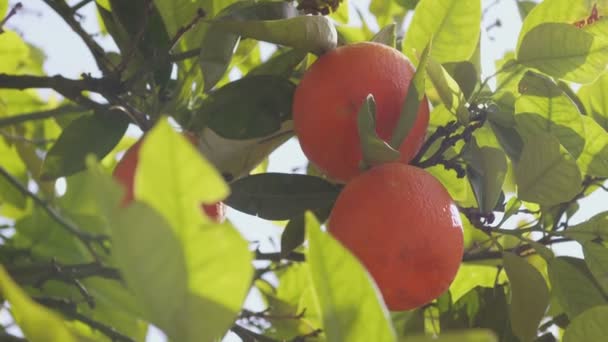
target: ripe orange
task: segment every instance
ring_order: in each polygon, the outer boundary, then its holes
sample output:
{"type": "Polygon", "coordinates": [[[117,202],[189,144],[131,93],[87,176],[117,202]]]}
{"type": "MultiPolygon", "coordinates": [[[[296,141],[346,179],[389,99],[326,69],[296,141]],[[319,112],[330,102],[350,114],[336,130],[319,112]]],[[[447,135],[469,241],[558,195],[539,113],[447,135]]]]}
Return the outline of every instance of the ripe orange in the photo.
{"type": "Polygon", "coordinates": [[[374,278],[390,310],[406,310],[418,307],[431,301],[446,291],[454,278],[461,262],[463,251],[463,230],[457,207],[443,185],[427,172],[419,168],[399,163],[390,163],[377,166],[355,178],[345,186],[336,201],[328,222],[328,231],[358,258],[374,278]]]}
{"type": "MultiPolygon", "coordinates": [[[[405,56],[393,48],[377,43],[365,42],[340,47],[323,55],[307,70],[295,92],[293,106],[294,127],[303,151],[310,161],[324,173],[336,181],[347,182],[362,171],[359,167],[362,156],[357,128],[357,112],[368,94],[372,93],[376,102],[376,131],[381,139],[390,140],[399,117],[414,73],[414,67],[405,56]]],[[[410,161],[420,149],[428,126],[429,116],[428,102],[425,97],[419,107],[417,119],[412,129],[400,147],[401,161],[406,163],[410,161]]]]}
{"type": "MultiPolygon", "coordinates": [[[[139,156],[139,151],[144,138],[142,138],[129,148],[118,164],[116,166],[113,172],[113,177],[127,189],[120,205],[125,206],[132,202],[134,198],[134,178],[139,156]]],[[[217,222],[222,222],[225,217],[224,203],[220,202],[217,203],[208,205],[201,205],[201,208],[207,216],[217,222]]],[[[188,134],[184,135],[194,144],[196,144],[196,138],[188,134]]]]}

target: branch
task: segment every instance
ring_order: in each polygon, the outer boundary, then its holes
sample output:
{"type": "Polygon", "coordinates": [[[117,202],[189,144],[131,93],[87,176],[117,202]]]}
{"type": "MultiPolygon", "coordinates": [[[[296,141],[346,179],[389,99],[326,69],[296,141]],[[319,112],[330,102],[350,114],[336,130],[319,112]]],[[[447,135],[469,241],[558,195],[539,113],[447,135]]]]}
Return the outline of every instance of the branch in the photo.
{"type": "Polygon", "coordinates": [[[270,253],[263,253],[256,249],[255,256],[255,260],[266,260],[278,262],[282,260],[286,260],[302,262],[305,261],[305,254],[293,251],[283,257],[280,252],[270,253]]]}
{"type": "Polygon", "coordinates": [[[36,205],[40,206],[49,216],[69,233],[73,235],[84,244],[93,258],[97,261],[100,260],[94,248],[93,244],[98,244],[103,249],[107,249],[103,244],[110,239],[105,235],[92,234],[82,230],[73,223],[60,215],[56,209],[52,207],[45,201],[29,190],[2,167],[0,165],[0,175],[4,178],[16,189],[24,195],[32,199],[36,205]]]}
{"type": "Polygon", "coordinates": [[[0,127],[9,126],[18,124],[29,121],[42,120],[61,116],[71,114],[75,112],[88,110],[84,107],[77,105],[71,105],[66,105],[56,108],[48,110],[32,112],[23,114],[12,115],[8,117],[4,118],[0,118],[0,127]]]}
{"type": "Polygon", "coordinates": [[[73,13],[75,13],[80,9],[85,6],[89,3],[93,2],[95,0],[81,0],[80,2],[71,7],[72,14],[73,13]]]}
{"type": "Polygon", "coordinates": [[[15,89],[22,90],[30,88],[51,88],[68,97],[66,94],[72,95],[86,90],[98,93],[102,95],[107,94],[117,94],[122,92],[122,86],[119,82],[106,78],[94,78],[86,75],[83,79],[76,80],[63,77],[58,75],[54,76],[10,75],[11,74],[0,73],[0,88],[9,89],[15,89]]]}
{"type": "Polygon", "coordinates": [[[74,17],[74,12],[73,8],[70,8],[66,2],[62,0],[45,0],[43,1],[58,14],[82,40],[91,52],[96,62],[99,69],[105,74],[109,74],[112,64],[107,58],[104,49],[88,34],[74,17]]]}
{"type": "Polygon", "coordinates": [[[66,281],[70,282],[76,280],[92,277],[99,277],[114,280],[122,280],[121,276],[118,269],[101,265],[95,262],[91,263],[73,264],[61,264],[55,261],[51,261],[50,263],[38,264],[9,268],[6,269],[14,280],[21,284],[34,284],[37,286],[47,281],[53,280],[66,281]]]}
{"type": "Polygon", "coordinates": [[[17,14],[17,13],[23,6],[21,2],[17,2],[19,3],[15,4],[3,20],[0,21],[0,34],[4,33],[3,26],[7,23],[10,18],[17,14]]]}
{"type": "Polygon", "coordinates": [[[107,336],[111,341],[120,342],[136,342],[133,339],[119,332],[113,328],[102,323],[94,320],[78,312],[76,303],[68,299],[52,297],[39,297],[34,298],[37,302],[43,305],[56,310],[60,312],[68,318],[68,319],[77,320],[87,325],[91,328],[100,332],[107,336]]]}

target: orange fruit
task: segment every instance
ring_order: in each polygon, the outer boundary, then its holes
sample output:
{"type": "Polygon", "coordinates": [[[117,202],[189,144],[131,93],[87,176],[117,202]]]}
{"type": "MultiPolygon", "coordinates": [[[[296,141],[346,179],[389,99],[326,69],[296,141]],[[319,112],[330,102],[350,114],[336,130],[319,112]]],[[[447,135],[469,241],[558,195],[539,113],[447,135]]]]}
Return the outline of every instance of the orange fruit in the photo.
{"type": "Polygon", "coordinates": [[[463,229],[458,210],[446,189],[433,176],[422,169],[400,163],[387,163],[375,167],[355,178],[345,186],[336,201],[328,222],[328,231],[358,258],[367,269],[378,286],[390,310],[409,310],[428,303],[446,291],[457,273],[463,254],[463,229]]]}
{"type": "MultiPolygon", "coordinates": [[[[126,206],[134,200],[134,180],[136,168],[138,164],[139,152],[143,139],[142,138],[128,149],[113,171],[113,177],[124,186],[126,190],[121,205],[126,206]]],[[[201,208],[208,217],[217,222],[222,222],[225,217],[225,210],[224,205],[221,201],[217,203],[208,205],[201,205],[201,208]]],[[[196,144],[196,138],[189,134],[185,134],[186,137],[191,143],[196,144]]]]}
{"type": "MultiPolygon", "coordinates": [[[[336,181],[347,182],[362,171],[359,166],[362,156],[357,127],[357,114],[367,95],[373,94],[376,104],[376,129],[378,136],[386,141],[390,139],[397,123],[414,73],[414,67],[404,55],[395,49],[379,43],[365,42],[342,46],[323,55],[307,70],[295,91],[293,106],[293,114],[295,130],[304,154],[325,174],[336,181]]],[[[416,155],[422,145],[428,125],[429,117],[429,106],[425,96],[420,105],[414,126],[400,147],[401,161],[407,163],[416,155]]]]}

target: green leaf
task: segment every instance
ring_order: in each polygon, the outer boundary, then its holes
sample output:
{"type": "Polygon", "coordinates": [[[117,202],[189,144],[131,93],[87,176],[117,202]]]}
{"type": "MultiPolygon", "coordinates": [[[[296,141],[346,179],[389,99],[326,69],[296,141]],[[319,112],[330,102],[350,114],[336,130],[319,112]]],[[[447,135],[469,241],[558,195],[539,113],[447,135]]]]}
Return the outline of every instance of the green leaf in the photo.
{"type": "Polygon", "coordinates": [[[561,234],[567,237],[576,240],[581,243],[582,243],[596,239],[608,240],[608,212],[602,212],[581,223],[571,226],[561,234]]]}
{"type": "Polygon", "coordinates": [[[582,244],[586,264],[596,280],[605,293],[608,293],[608,249],[601,244],[590,241],[588,241],[582,244]]]}
{"type": "Polygon", "coordinates": [[[10,310],[20,329],[28,340],[34,342],[74,342],[78,340],[71,334],[63,320],[57,314],[32,300],[27,295],[10,277],[2,265],[0,265],[0,295],[10,303],[10,310]]]}
{"type": "Polygon", "coordinates": [[[446,70],[452,77],[460,87],[466,99],[469,99],[473,92],[479,81],[479,75],[477,70],[474,64],[469,61],[463,61],[461,62],[452,62],[443,64],[443,66],[446,70]]]}
{"type": "Polygon", "coordinates": [[[518,130],[522,136],[536,135],[545,132],[554,135],[565,148],[576,158],[581,154],[585,143],[585,131],[583,125],[582,116],[575,105],[561,89],[547,77],[528,71],[519,84],[519,90],[522,95],[515,101],[515,119],[518,130]]]}
{"type": "Polygon", "coordinates": [[[249,139],[266,137],[280,130],[283,123],[291,118],[291,108],[292,100],[295,89],[295,85],[285,78],[269,75],[246,77],[230,83],[211,93],[202,103],[189,127],[191,131],[199,132],[206,126],[221,136],[228,139],[249,139]]]}
{"type": "Polygon", "coordinates": [[[604,128],[603,129],[608,131],[608,102],[605,95],[608,88],[608,73],[604,73],[594,82],[592,84],[584,85],[579,89],[578,95],[585,106],[589,115],[600,125],[604,128]]]}
{"type": "Polygon", "coordinates": [[[508,277],[511,288],[511,300],[509,309],[512,329],[516,336],[522,341],[534,341],[536,337],[539,324],[544,315],[549,303],[549,290],[543,277],[536,269],[524,259],[512,253],[506,252],[503,255],[503,264],[508,277]]]}
{"type": "Polygon", "coordinates": [[[570,24],[562,23],[543,23],[533,28],[524,36],[517,52],[517,61],[529,67],[535,68],[554,77],[579,83],[589,83],[595,80],[606,68],[606,60],[608,60],[608,39],[597,37],[570,24]]]}
{"type": "MultiPolygon", "coordinates": [[[[210,90],[223,77],[229,66],[241,36],[226,31],[220,27],[212,24],[205,33],[202,40],[199,61],[203,75],[204,81],[204,90],[210,90]]],[[[285,2],[238,2],[222,10],[217,17],[218,20],[273,20],[294,17],[297,13],[296,9],[291,3],[285,2]]]]}
{"type": "Polygon", "coordinates": [[[566,330],[563,336],[563,341],[566,342],[591,341],[599,341],[605,338],[608,333],[608,325],[605,324],[608,319],[608,305],[603,305],[592,308],[584,312],[571,321],[566,330]]]}
{"type": "Polygon", "coordinates": [[[372,37],[371,41],[384,44],[389,46],[395,48],[396,44],[396,38],[397,34],[396,29],[396,24],[392,23],[383,28],[372,37]]]}
{"type": "Polygon", "coordinates": [[[293,120],[288,120],[283,123],[278,131],[269,136],[265,137],[243,140],[227,139],[219,135],[209,128],[204,128],[200,134],[199,147],[200,152],[217,168],[226,179],[231,180],[237,179],[246,176],[255,168],[266,159],[271,152],[288,140],[293,136],[293,120]]]}
{"type": "Polygon", "coordinates": [[[269,220],[285,220],[302,214],[307,210],[323,209],[332,206],[340,191],[339,187],[318,177],[296,174],[264,173],[246,177],[231,183],[231,195],[224,202],[237,210],[269,220]]]}
{"type": "Polygon", "coordinates": [[[323,331],[328,341],[351,341],[355,340],[370,341],[395,341],[396,337],[393,329],[388,311],[384,304],[380,293],[371,277],[355,257],[351,254],[336,240],[328,234],[321,231],[319,224],[312,213],[306,213],[306,232],[309,243],[308,259],[315,301],[323,323],[323,331]]]}
{"type": "MultiPolygon", "coordinates": [[[[2,168],[12,175],[14,177],[24,184],[26,184],[28,180],[27,168],[21,159],[17,150],[16,146],[9,146],[4,140],[0,140],[0,155],[2,155],[2,168]]],[[[4,177],[0,177],[0,204],[10,203],[12,205],[18,208],[25,209],[26,205],[26,198],[23,193],[16,189],[14,185],[8,182],[4,177]]]]}
{"type": "Polygon", "coordinates": [[[142,144],[134,182],[135,198],[143,201],[162,214],[175,229],[186,229],[203,222],[204,218],[200,209],[200,203],[210,204],[220,201],[228,195],[229,190],[222,177],[214,167],[204,159],[191,143],[182,135],[174,131],[166,120],[160,120],[152,130],[148,132],[146,137],[142,144]]]}
{"type": "Polygon", "coordinates": [[[263,63],[253,68],[246,76],[261,75],[273,75],[288,78],[293,72],[296,67],[305,59],[307,52],[295,49],[289,49],[273,56],[263,63]]]}
{"type": "Polygon", "coordinates": [[[507,160],[503,150],[496,148],[487,146],[479,147],[475,139],[471,139],[467,146],[470,153],[470,157],[467,164],[467,176],[475,195],[479,208],[481,212],[489,212],[493,211],[501,194],[503,184],[506,176],[507,168],[507,160]]]}
{"type": "Polygon", "coordinates": [[[395,22],[399,22],[403,18],[407,12],[404,7],[396,3],[396,1],[375,0],[371,0],[369,4],[369,10],[375,17],[377,22],[380,27],[384,27],[391,24],[395,22]]]}
{"type": "Polygon", "coordinates": [[[541,1],[529,11],[524,21],[520,31],[517,46],[520,47],[523,39],[531,29],[541,24],[550,22],[553,23],[565,23],[572,24],[582,19],[586,19],[591,12],[594,1],[582,1],[560,0],[541,1]]]}
{"type": "Polygon", "coordinates": [[[403,342],[498,342],[498,339],[495,333],[488,329],[466,329],[466,330],[455,332],[447,332],[439,334],[439,336],[407,336],[400,340],[403,342]]]}
{"type": "Polygon", "coordinates": [[[425,78],[427,61],[432,46],[429,43],[424,49],[420,58],[420,61],[412,79],[406,97],[405,102],[401,110],[399,119],[392,133],[390,144],[394,149],[398,149],[409,134],[415,123],[418,116],[421,101],[427,101],[424,96],[425,92],[425,78]]]}
{"type": "Polygon", "coordinates": [[[286,226],[281,236],[281,256],[287,256],[291,252],[304,243],[305,239],[305,228],[304,215],[298,215],[290,220],[286,226]]]}
{"type": "Polygon", "coordinates": [[[525,1],[519,1],[515,2],[517,3],[519,13],[522,20],[523,21],[534,7],[537,5],[534,1],[527,0],[525,1]]]}
{"type": "Polygon", "coordinates": [[[316,53],[321,53],[331,50],[337,46],[337,33],[333,24],[328,18],[321,16],[298,16],[293,18],[277,20],[259,20],[236,21],[232,20],[216,21],[214,25],[228,31],[245,37],[282,45],[289,46],[294,48],[316,53]]]}
{"type": "Polygon", "coordinates": [[[591,274],[585,265],[584,260],[568,257],[558,257],[548,262],[548,272],[552,290],[552,296],[555,296],[559,304],[571,320],[584,311],[592,307],[605,304],[606,300],[602,293],[595,283],[591,274]]]}
{"type": "Polygon", "coordinates": [[[528,136],[525,142],[519,161],[515,166],[515,176],[518,187],[518,197],[523,200],[549,206],[565,202],[577,194],[581,187],[582,177],[579,169],[571,155],[561,147],[557,138],[547,133],[540,132],[536,135],[528,136]]]}
{"type": "Polygon", "coordinates": [[[4,18],[7,12],[8,8],[8,0],[0,0],[0,17],[3,18],[4,18]]]}
{"type": "Polygon", "coordinates": [[[384,163],[398,160],[401,157],[400,152],[393,148],[385,141],[379,137],[376,131],[376,105],[372,94],[369,94],[360,108],[357,115],[357,123],[358,133],[360,140],[362,152],[363,167],[373,166],[384,163]]]}
{"type": "MultiPolygon", "coordinates": [[[[426,69],[430,81],[434,88],[437,92],[442,102],[449,111],[456,116],[461,123],[466,124],[469,122],[469,113],[466,107],[466,100],[462,91],[456,82],[444,68],[442,65],[429,56],[426,69]]],[[[433,50],[435,50],[435,46],[433,44],[433,50]]]]}
{"type": "Polygon", "coordinates": [[[416,7],[412,21],[405,38],[403,46],[403,51],[410,59],[415,60],[415,51],[419,52],[428,44],[431,36],[433,40],[433,49],[431,56],[440,63],[466,61],[472,56],[477,46],[477,39],[480,33],[481,9],[481,0],[444,0],[440,1],[430,0],[421,0],[416,7]],[[463,40],[463,36],[468,38],[463,40]]]}
{"type": "Polygon", "coordinates": [[[594,120],[588,116],[582,116],[586,138],[583,150],[577,161],[582,173],[581,174],[598,177],[608,177],[608,133],[594,120]]]}
{"type": "Polygon", "coordinates": [[[41,178],[48,180],[70,175],[85,169],[85,159],[88,154],[93,154],[100,160],[114,148],[124,134],[129,123],[128,119],[123,115],[119,115],[115,113],[106,113],[83,116],[72,121],[64,130],[59,138],[50,149],[44,161],[42,168],[41,178]]]}

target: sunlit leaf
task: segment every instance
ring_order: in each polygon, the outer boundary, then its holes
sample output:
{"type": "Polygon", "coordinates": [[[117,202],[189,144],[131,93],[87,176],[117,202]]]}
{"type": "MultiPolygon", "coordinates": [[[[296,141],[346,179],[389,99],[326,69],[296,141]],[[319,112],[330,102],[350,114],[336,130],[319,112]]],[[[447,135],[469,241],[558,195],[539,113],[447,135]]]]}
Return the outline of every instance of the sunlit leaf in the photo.
{"type": "MultiPolygon", "coordinates": [[[[466,100],[462,91],[456,82],[443,67],[443,66],[431,57],[429,56],[426,69],[428,78],[441,99],[442,102],[449,111],[457,117],[459,121],[465,124],[469,122],[469,113],[466,107],[466,100]]],[[[433,44],[433,50],[435,50],[435,46],[433,44]]]]}
{"type": "Polygon", "coordinates": [[[602,305],[590,309],[584,312],[571,321],[566,330],[563,336],[563,342],[593,341],[602,340],[608,333],[608,325],[604,323],[608,320],[608,305],[602,305]]]}
{"type": "Polygon", "coordinates": [[[582,116],[586,138],[584,148],[577,161],[582,173],[586,175],[600,177],[608,177],[608,133],[594,120],[587,116],[582,116]]]}
{"type": "Polygon", "coordinates": [[[11,304],[11,311],[19,327],[29,341],[36,342],[74,342],[78,341],[68,329],[64,321],[55,313],[30,299],[27,295],[10,277],[4,268],[0,265],[0,295],[11,304]]]}
{"type": "Polygon", "coordinates": [[[319,224],[311,213],[306,213],[306,232],[309,243],[308,263],[318,310],[323,322],[323,331],[328,341],[372,340],[385,341],[395,341],[396,337],[391,322],[390,318],[379,291],[371,277],[357,259],[353,256],[336,240],[328,234],[321,231],[319,224]]]}
{"type": "Polygon", "coordinates": [[[497,342],[498,339],[495,333],[487,329],[469,329],[457,332],[450,332],[440,333],[438,337],[430,336],[407,336],[399,340],[403,342],[497,342]]]}
{"type": "Polygon", "coordinates": [[[477,38],[480,33],[481,9],[481,0],[444,0],[440,1],[430,0],[421,0],[416,7],[412,21],[404,40],[403,51],[411,60],[415,60],[415,49],[419,54],[429,42],[431,36],[433,40],[433,50],[430,55],[440,63],[464,61],[470,58],[477,46],[477,38]],[[469,37],[463,41],[462,37],[469,37]]]}
{"type": "Polygon", "coordinates": [[[597,214],[585,221],[575,225],[570,226],[567,230],[562,233],[565,236],[578,241],[582,243],[596,239],[608,240],[608,212],[603,212],[598,214],[597,214]]]}
{"type": "Polygon", "coordinates": [[[377,33],[372,37],[371,41],[381,43],[389,46],[395,48],[396,44],[396,25],[393,23],[384,27],[377,33]]]}
{"type": "Polygon", "coordinates": [[[549,134],[540,132],[535,135],[527,137],[519,160],[515,167],[515,175],[518,188],[518,197],[523,200],[546,205],[552,205],[564,202],[576,195],[581,187],[582,177],[579,169],[576,163],[569,153],[560,145],[558,139],[549,134]]]}
{"type": "Polygon", "coordinates": [[[551,284],[552,294],[558,301],[560,305],[568,315],[570,319],[574,319],[579,314],[592,307],[605,304],[606,300],[594,281],[593,277],[585,265],[584,260],[568,257],[557,257],[548,263],[548,271],[551,284]]]}
{"type": "Polygon", "coordinates": [[[404,17],[407,11],[403,6],[401,6],[394,1],[375,0],[371,0],[369,4],[369,10],[375,17],[377,21],[379,26],[384,27],[393,23],[404,17]]]}
{"type": "Polygon", "coordinates": [[[511,300],[509,310],[512,328],[515,334],[522,341],[533,341],[537,334],[538,327],[542,319],[549,304],[549,290],[545,281],[541,274],[531,265],[524,259],[514,254],[508,252],[503,254],[503,264],[508,277],[511,288],[511,300]]]}
{"type": "Polygon", "coordinates": [[[603,129],[608,131],[608,102],[606,99],[606,92],[608,88],[608,73],[605,73],[594,82],[592,84],[584,85],[579,89],[578,95],[587,110],[589,115],[600,125],[604,128],[603,129]]]}
{"type": "Polygon", "coordinates": [[[497,148],[487,146],[479,147],[473,138],[468,145],[470,153],[470,159],[467,164],[467,175],[475,195],[480,211],[485,212],[490,212],[494,210],[501,193],[507,169],[507,160],[503,151],[497,148]]]}
{"type": "Polygon", "coordinates": [[[589,83],[595,80],[599,74],[606,70],[608,57],[608,39],[602,39],[580,29],[571,24],[561,23],[543,23],[531,29],[524,37],[517,51],[517,60],[526,66],[534,68],[555,77],[579,83],[589,83]]]}
{"type": "Polygon", "coordinates": [[[527,72],[519,84],[519,90],[522,95],[515,101],[515,118],[517,129],[522,136],[529,136],[541,133],[549,133],[556,137],[563,146],[576,158],[581,154],[585,143],[585,133],[582,116],[575,105],[560,88],[547,77],[531,72],[527,72]]]}

